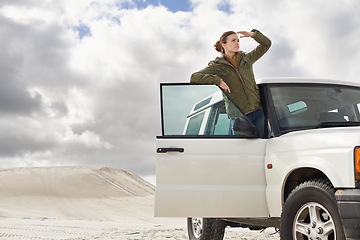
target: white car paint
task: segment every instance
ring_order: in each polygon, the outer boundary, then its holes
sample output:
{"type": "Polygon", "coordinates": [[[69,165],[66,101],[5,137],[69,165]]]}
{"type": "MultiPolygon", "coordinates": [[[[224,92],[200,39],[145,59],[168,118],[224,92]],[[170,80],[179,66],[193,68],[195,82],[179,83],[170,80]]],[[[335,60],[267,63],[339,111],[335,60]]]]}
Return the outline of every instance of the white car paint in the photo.
{"type": "Polygon", "coordinates": [[[269,139],[266,148],[266,156],[265,165],[272,164],[274,168],[265,170],[267,185],[266,195],[267,201],[270,211],[270,216],[275,217],[280,217],[283,203],[282,198],[284,183],[289,175],[295,170],[301,168],[312,168],[317,169],[324,173],[330,180],[335,188],[341,187],[344,188],[354,188],[354,166],[353,157],[354,147],[360,144],[360,127],[343,127],[341,128],[329,128],[292,132],[284,135],[277,138],[269,139]]]}
{"type": "Polygon", "coordinates": [[[157,148],[173,147],[186,149],[183,153],[157,153],[156,179],[156,187],[155,215],[159,217],[187,217],[191,216],[212,217],[245,217],[249,216],[264,217],[269,216],[265,195],[266,183],[264,169],[266,139],[244,139],[235,138],[231,139],[157,139],[157,148]]]}

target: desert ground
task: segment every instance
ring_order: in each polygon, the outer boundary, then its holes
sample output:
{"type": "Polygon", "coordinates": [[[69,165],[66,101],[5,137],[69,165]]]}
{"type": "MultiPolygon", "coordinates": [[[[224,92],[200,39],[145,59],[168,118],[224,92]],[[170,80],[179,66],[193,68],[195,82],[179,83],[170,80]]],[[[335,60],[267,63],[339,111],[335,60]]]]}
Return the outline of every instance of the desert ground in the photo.
{"type": "MultiPolygon", "coordinates": [[[[23,240],[88,240],[95,239],[158,240],[168,239],[187,240],[186,219],[168,218],[154,218],[154,197],[155,187],[134,174],[118,169],[94,167],[40,167],[38,168],[16,168],[0,170],[0,239],[23,240]]],[[[261,231],[253,231],[243,228],[226,228],[225,239],[257,240],[264,239],[281,239],[272,227],[261,231]]]]}

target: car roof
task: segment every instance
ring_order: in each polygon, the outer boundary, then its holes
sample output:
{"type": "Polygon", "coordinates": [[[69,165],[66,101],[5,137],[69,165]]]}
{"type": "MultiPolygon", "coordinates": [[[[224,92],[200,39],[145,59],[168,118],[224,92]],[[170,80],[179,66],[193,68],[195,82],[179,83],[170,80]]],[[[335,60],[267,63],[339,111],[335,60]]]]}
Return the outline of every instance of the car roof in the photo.
{"type": "Polygon", "coordinates": [[[360,83],[348,81],[331,79],[308,78],[291,77],[281,77],[277,78],[260,78],[255,81],[259,84],[265,84],[284,83],[308,83],[317,84],[315,83],[322,84],[333,84],[344,85],[360,87],[360,83]]]}

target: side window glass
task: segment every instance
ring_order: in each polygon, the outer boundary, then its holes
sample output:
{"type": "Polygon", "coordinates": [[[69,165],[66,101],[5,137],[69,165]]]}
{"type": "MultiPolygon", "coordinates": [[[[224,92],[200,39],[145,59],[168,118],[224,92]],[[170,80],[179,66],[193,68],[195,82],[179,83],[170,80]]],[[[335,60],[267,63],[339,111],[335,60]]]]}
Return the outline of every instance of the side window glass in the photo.
{"type": "Polygon", "coordinates": [[[185,130],[185,135],[198,135],[200,131],[200,127],[201,128],[205,113],[206,112],[202,112],[202,113],[196,115],[189,118],[188,124],[186,129],[185,130]]]}
{"type": "Polygon", "coordinates": [[[229,119],[227,114],[221,113],[220,113],[218,117],[214,133],[214,135],[230,135],[232,134],[231,130],[231,126],[230,119],[229,119]]]}
{"type": "Polygon", "coordinates": [[[270,89],[275,109],[277,120],[281,131],[287,132],[295,130],[310,129],[315,127],[330,126],[342,126],[342,123],[353,122],[359,122],[360,116],[359,108],[360,96],[360,88],[332,85],[318,85],[306,84],[288,85],[284,84],[271,87],[270,89]],[[332,124],[327,123],[336,123],[336,125],[332,124]]]}
{"type": "Polygon", "coordinates": [[[231,135],[230,126],[230,120],[227,115],[223,99],[223,95],[220,89],[214,85],[179,84],[170,84],[161,84],[161,108],[162,132],[163,136],[181,136],[200,135],[204,136],[221,135],[231,135]]]}
{"type": "Polygon", "coordinates": [[[209,119],[207,123],[206,132],[206,134],[211,135],[231,135],[231,125],[230,120],[226,112],[224,101],[221,101],[213,106],[211,110],[209,119]]]}

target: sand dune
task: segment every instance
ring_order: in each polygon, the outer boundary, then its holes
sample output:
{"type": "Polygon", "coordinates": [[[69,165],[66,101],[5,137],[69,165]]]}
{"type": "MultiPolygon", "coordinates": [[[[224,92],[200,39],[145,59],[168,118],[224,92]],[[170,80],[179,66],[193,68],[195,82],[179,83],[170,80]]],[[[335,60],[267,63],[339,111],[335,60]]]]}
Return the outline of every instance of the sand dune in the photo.
{"type": "Polygon", "coordinates": [[[6,169],[0,171],[0,216],[7,217],[33,217],[95,220],[115,220],[125,217],[136,220],[138,215],[134,210],[139,210],[140,215],[147,214],[152,217],[152,210],[154,190],[154,186],[137,176],[122,170],[107,168],[71,167],[58,167],[54,168],[24,168],[6,169]]]}
{"type": "MultiPolygon", "coordinates": [[[[172,239],[183,240],[187,239],[186,220],[182,219],[154,218],[154,186],[135,175],[119,169],[94,167],[53,167],[49,168],[16,168],[0,170],[0,239],[19,240],[25,239],[50,240],[58,239],[67,240],[80,239],[84,240],[97,239],[144,239],[149,240],[172,239]]],[[[225,239],[279,239],[278,234],[272,235],[273,230],[263,232],[253,231],[246,229],[227,229],[225,239]]]]}

